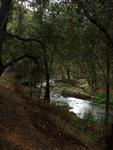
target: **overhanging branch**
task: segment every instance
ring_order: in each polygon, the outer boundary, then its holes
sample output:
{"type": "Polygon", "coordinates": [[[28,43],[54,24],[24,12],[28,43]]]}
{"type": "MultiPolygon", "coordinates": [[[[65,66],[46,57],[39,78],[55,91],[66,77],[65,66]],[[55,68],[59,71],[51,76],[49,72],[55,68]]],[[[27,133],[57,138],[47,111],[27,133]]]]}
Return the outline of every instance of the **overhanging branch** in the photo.
{"type": "Polygon", "coordinates": [[[21,41],[27,42],[31,42],[29,41],[34,42],[40,43],[39,44],[43,47],[41,48],[45,49],[45,45],[42,43],[43,42],[39,40],[34,38],[23,38],[18,35],[10,33],[6,33],[6,36],[13,38],[15,38],[21,41]]]}
{"type": "Polygon", "coordinates": [[[34,61],[35,64],[37,64],[37,57],[31,56],[27,54],[25,54],[19,57],[15,58],[9,62],[4,66],[5,69],[14,64],[25,58],[28,58],[34,61]]]}
{"type": "Polygon", "coordinates": [[[82,0],[80,0],[78,3],[79,7],[81,7],[82,8],[87,19],[97,27],[98,27],[101,32],[103,32],[106,38],[109,42],[112,47],[113,47],[113,39],[108,31],[109,30],[105,30],[107,29],[100,23],[98,21],[96,18],[90,15],[86,5],[85,6],[85,2],[82,0]]]}

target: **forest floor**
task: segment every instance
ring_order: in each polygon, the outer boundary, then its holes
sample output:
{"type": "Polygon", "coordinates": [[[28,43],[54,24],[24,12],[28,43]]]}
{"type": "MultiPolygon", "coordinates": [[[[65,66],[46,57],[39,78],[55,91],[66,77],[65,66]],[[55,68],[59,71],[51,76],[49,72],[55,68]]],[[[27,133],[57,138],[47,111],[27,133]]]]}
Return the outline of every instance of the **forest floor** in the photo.
{"type": "Polygon", "coordinates": [[[4,79],[0,79],[0,150],[104,150],[105,147],[103,135],[104,129],[102,124],[97,124],[85,121],[77,118],[75,114],[69,112],[68,108],[65,108],[61,106],[57,106],[54,104],[49,104],[44,102],[36,97],[30,98],[25,95],[24,87],[18,84],[14,81],[4,79]]]}

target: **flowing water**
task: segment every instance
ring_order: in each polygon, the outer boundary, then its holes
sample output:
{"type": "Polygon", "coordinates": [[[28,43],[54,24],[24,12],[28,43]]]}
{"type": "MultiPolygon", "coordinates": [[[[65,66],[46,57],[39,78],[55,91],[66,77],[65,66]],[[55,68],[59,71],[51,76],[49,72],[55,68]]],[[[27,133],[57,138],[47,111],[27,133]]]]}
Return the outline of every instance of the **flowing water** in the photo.
{"type": "Polygon", "coordinates": [[[51,92],[51,100],[57,102],[58,102],[65,105],[66,104],[68,104],[69,108],[70,106],[70,111],[75,113],[78,117],[82,118],[86,115],[91,113],[95,118],[103,118],[105,114],[105,109],[93,104],[92,103],[92,102],[85,100],[72,97],[65,97],[61,96],[61,94],[59,93],[51,92]]]}
{"type": "MultiPolygon", "coordinates": [[[[90,101],[82,99],[80,99],[73,97],[64,97],[59,93],[56,91],[54,91],[54,88],[53,89],[52,87],[51,94],[51,101],[54,102],[55,102],[60,105],[68,105],[70,109],[70,111],[75,113],[79,118],[84,118],[84,116],[89,115],[93,116],[96,119],[103,119],[105,116],[105,108],[100,107],[97,105],[95,105],[90,101]]],[[[53,80],[51,84],[54,87],[55,86],[55,81],[53,84],[53,80]]],[[[113,116],[113,111],[111,111],[111,115],[113,116]]]]}

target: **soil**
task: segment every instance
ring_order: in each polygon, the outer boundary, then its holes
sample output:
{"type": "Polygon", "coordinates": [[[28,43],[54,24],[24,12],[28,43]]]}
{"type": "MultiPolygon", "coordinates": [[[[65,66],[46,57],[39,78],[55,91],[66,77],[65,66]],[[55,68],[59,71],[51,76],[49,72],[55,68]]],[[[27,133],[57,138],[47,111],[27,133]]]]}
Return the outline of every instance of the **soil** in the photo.
{"type": "Polygon", "coordinates": [[[39,106],[38,105],[38,99],[35,99],[31,101],[29,98],[25,97],[24,98],[18,93],[4,89],[0,89],[0,149],[3,150],[64,150],[85,150],[87,149],[85,145],[79,140],[70,136],[63,133],[62,129],[58,128],[52,121],[48,119],[48,115],[50,114],[49,110],[44,109],[39,106]]]}

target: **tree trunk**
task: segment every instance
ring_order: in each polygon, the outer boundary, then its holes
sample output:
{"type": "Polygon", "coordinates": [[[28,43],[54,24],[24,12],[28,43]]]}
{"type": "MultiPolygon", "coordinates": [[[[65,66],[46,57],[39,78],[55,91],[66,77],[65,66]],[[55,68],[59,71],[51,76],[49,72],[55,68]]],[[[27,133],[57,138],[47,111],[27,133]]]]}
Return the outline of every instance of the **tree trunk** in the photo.
{"type": "Polygon", "coordinates": [[[4,67],[2,63],[0,63],[0,78],[3,73],[5,69],[4,68],[4,67]]]}
{"type": "Polygon", "coordinates": [[[33,92],[32,89],[32,83],[30,79],[29,81],[29,95],[31,99],[32,97],[33,92]]]}
{"type": "Polygon", "coordinates": [[[47,59],[47,54],[45,49],[44,52],[44,60],[45,70],[46,84],[45,92],[44,99],[45,101],[50,102],[50,82],[49,84],[50,76],[49,69],[47,59]]]}
{"type": "Polygon", "coordinates": [[[40,97],[41,99],[42,87],[42,81],[38,92],[39,99],[40,97]]]}
{"type": "Polygon", "coordinates": [[[63,67],[64,66],[60,65],[61,76],[61,80],[64,80],[65,79],[64,70],[63,72],[63,67]]]}
{"type": "Polygon", "coordinates": [[[106,139],[106,143],[107,145],[106,150],[113,150],[113,123],[111,126],[111,133],[108,135],[107,133],[106,139]]]}
{"type": "Polygon", "coordinates": [[[67,73],[67,79],[70,80],[70,70],[68,68],[67,73]]]}
{"type": "Polygon", "coordinates": [[[49,74],[46,74],[46,84],[45,93],[44,100],[48,102],[50,102],[50,89],[49,78],[49,74]]]}
{"type": "Polygon", "coordinates": [[[0,16],[0,76],[1,76],[4,70],[4,67],[2,59],[2,54],[3,46],[5,38],[7,26],[9,13],[10,11],[11,4],[12,0],[1,0],[0,16]]]}
{"type": "Polygon", "coordinates": [[[106,82],[106,111],[105,120],[106,124],[109,118],[109,106],[110,92],[110,84],[109,86],[110,82],[110,62],[109,51],[107,51],[107,60],[106,61],[107,65],[107,69],[106,82]]]}

